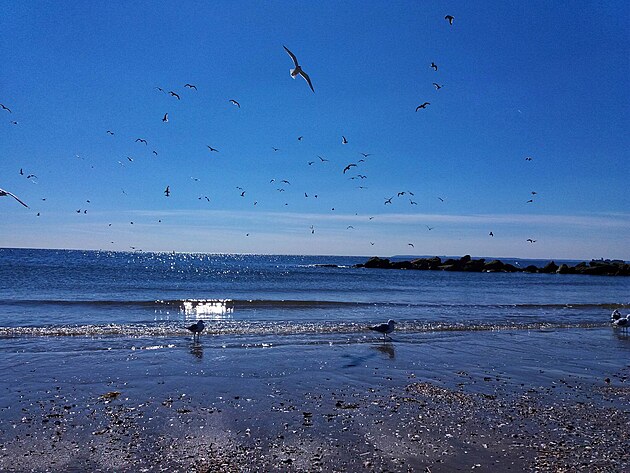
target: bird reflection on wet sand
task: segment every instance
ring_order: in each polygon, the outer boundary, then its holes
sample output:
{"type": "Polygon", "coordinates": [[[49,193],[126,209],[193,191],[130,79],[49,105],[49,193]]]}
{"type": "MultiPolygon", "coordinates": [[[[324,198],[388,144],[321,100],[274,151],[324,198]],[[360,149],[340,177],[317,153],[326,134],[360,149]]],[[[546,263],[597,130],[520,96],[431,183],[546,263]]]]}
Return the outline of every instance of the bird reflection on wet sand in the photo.
{"type": "Polygon", "coordinates": [[[203,357],[203,346],[199,341],[198,339],[193,339],[193,340],[190,345],[190,353],[197,358],[201,360],[203,357]]]}
{"type": "Polygon", "coordinates": [[[377,344],[371,346],[371,348],[372,348],[386,355],[390,359],[394,359],[395,357],[395,351],[393,343],[389,341],[381,343],[377,344]]]}

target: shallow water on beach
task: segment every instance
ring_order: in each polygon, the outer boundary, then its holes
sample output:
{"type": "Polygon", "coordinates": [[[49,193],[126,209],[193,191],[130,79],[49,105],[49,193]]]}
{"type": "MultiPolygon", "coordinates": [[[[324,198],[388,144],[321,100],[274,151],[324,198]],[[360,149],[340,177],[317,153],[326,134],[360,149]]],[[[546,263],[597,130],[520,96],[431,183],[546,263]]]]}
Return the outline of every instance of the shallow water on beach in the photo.
{"type": "MultiPolygon", "coordinates": [[[[512,273],[469,273],[364,269],[351,266],[366,259],[355,257],[230,255],[151,253],[124,253],[83,251],[0,249],[0,336],[62,336],[67,335],[178,336],[186,333],[184,326],[198,319],[206,320],[207,333],[269,337],[276,335],[328,335],[334,340],[347,337],[360,339],[366,326],[394,318],[398,323],[397,330],[404,332],[461,331],[524,328],[606,326],[612,307],[630,308],[630,280],[622,277],[512,273]]],[[[50,340],[51,349],[59,342],[50,340]]],[[[530,261],[515,262],[526,266],[530,261]]]]}

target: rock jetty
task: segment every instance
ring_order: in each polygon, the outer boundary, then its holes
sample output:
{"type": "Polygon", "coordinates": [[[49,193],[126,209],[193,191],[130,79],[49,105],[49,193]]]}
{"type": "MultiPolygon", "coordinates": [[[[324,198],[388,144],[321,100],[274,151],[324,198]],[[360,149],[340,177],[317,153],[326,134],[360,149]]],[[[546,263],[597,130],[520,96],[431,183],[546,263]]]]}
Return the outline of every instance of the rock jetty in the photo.
{"type": "Polygon", "coordinates": [[[365,263],[356,265],[355,267],[390,269],[425,270],[472,272],[519,272],[555,274],[574,274],[620,276],[630,276],[630,265],[620,260],[595,260],[579,263],[574,266],[570,266],[564,263],[559,266],[552,260],[543,267],[531,265],[523,268],[495,259],[487,261],[483,259],[473,259],[469,254],[458,259],[449,258],[443,261],[440,257],[421,258],[408,261],[391,261],[386,258],[372,257],[365,263]]]}

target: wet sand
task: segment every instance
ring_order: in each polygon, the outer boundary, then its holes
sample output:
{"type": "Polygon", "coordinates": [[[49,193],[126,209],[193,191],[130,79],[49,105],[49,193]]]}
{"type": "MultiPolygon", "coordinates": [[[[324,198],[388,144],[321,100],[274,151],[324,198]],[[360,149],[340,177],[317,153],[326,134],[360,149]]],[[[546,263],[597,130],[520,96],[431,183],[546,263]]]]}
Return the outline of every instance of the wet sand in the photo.
{"type": "Polygon", "coordinates": [[[45,337],[1,339],[2,357],[0,376],[0,471],[184,471],[207,472],[232,471],[390,471],[447,472],[456,471],[617,472],[630,471],[630,361],[630,338],[608,329],[421,334],[396,333],[392,342],[368,335],[331,340],[324,338],[308,341],[295,337],[255,340],[202,336],[199,345],[182,338],[111,338],[66,337],[54,341],[54,352],[45,337]]]}

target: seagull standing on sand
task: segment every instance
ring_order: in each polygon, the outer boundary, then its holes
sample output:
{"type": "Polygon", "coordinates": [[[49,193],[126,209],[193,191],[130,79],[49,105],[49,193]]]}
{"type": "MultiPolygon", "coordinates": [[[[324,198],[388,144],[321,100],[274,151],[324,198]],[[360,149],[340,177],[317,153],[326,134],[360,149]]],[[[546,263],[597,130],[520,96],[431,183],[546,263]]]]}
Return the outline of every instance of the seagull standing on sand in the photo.
{"type": "Polygon", "coordinates": [[[198,338],[199,338],[200,333],[204,330],[205,326],[203,320],[199,320],[195,323],[186,328],[193,333],[193,339],[198,338]]]}
{"type": "Polygon", "coordinates": [[[293,62],[295,67],[290,70],[290,74],[293,79],[298,75],[302,76],[306,81],[313,92],[314,92],[313,86],[309,77],[303,70],[299,64],[296,57],[287,47],[283,45],[283,47],[288,54],[291,58],[293,62]]]}
{"type": "Polygon", "coordinates": [[[24,206],[24,207],[29,208],[27,204],[26,204],[22,201],[16,196],[10,192],[2,189],[0,187],[0,197],[7,196],[9,196],[13,198],[18,202],[24,206]]]}
{"type": "Polygon", "coordinates": [[[394,329],[394,325],[397,323],[392,319],[390,319],[387,323],[383,323],[378,325],[372,326],[369,327],[370,330],[376,331],[383,334],[385,338],[390,336],[389,335],[394,329]]]}

